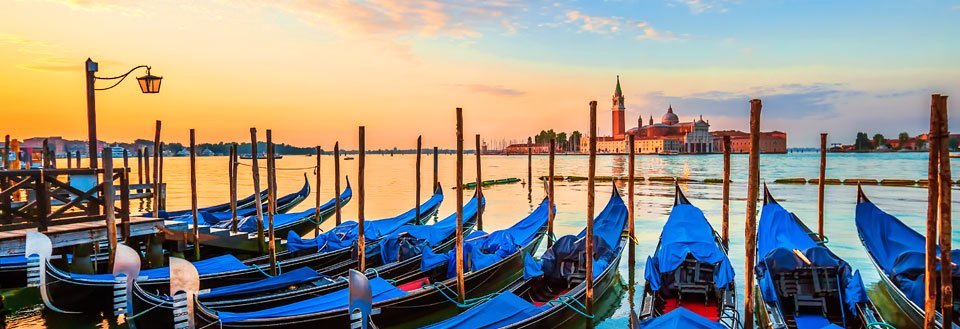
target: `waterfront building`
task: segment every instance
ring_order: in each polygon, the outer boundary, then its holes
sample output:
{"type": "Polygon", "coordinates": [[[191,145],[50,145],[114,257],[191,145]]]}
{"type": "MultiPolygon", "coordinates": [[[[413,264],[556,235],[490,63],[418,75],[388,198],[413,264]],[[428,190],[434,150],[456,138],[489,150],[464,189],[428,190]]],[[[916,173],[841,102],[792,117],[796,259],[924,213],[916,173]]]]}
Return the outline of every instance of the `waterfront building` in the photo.
{"type": "MultiPolygon", "coordinates": [[[[712,132],[714,144],[712,148],[722,153],[722,142],[723,136],[730,136],[731,140],[731,153],[749,153],[750,149],[750,134],[746,132],[731,130],[720,131],[712,132]]],[[[762,132],[759,139],[760,145],[760,153],[787,153],[786,142],[786,133],[779,131],[772,131],[770,132],[762,132]]]]}
{"type": "MultiPolygon", "coordinates": [[[[549,143],[535,143],[531,144],[521,143],[509,145],[503,150],[501,154],[511,155],[515,155],[528,154],[528,149],[532,150],[532,153],[537,154],[544,154],[549,153],[549,143]]],[[[554,151],[559,153],[559,147],[554,151]]]]}

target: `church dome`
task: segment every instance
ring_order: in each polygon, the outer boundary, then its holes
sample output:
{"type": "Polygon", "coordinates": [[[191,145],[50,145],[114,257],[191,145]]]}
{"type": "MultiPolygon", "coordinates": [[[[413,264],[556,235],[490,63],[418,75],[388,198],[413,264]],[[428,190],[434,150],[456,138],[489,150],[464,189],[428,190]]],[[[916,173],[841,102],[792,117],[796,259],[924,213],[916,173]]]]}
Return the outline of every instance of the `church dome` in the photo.
{"type": "Polygon", "coordinates": [[[679,123],[679,119],[677,115],[673,113],[672,104],[668,109],[667,113],[662,116],[661,121],[662,124],[671,125],[675,125],[679,123]]]}

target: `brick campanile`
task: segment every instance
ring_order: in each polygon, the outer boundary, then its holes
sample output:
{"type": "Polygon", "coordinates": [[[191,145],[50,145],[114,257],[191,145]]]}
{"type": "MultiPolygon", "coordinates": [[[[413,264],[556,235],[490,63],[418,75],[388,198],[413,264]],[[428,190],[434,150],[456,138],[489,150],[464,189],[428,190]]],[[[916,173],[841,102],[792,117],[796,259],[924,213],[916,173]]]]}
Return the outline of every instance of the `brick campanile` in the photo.
{"type": "Polygon", "coordinates": [[[625,138],[625,112],[624,95],[623,97],[618,74],[615,92],[612,98],[612,133],[614,138],[621,139],[625,138]]]}

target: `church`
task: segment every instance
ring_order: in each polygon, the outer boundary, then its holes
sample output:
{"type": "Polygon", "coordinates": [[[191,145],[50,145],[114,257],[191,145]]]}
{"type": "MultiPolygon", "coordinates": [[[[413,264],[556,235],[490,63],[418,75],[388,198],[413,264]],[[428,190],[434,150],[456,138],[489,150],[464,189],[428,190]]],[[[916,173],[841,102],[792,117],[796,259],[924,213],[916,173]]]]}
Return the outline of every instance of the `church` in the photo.
{"type": "MultiPolygon", "coordinates": [[[[710,126],[708,121],[704,121],[701,115],[699,119],[688,122],[680,122],[679,116],[674,112],[672,105],[668,106],[666,113],[661,116],[659,123],[655,123],[651,114],[647,125],[643,125],[642,116],[638,118],[636,127],[625,130],[625,102],[618,75],[617,82],[612,99],[612,136],[597,136],[597,153],[628,153],[627,136],[632,134],[635,138],[635,152],[639,154],[661,154],[684,153],[688,154],[707,153],[713,153],[720,150],[715,149],[714,137],[709,130],[710,126]]],[[[581,152],[589,151],[589,138],[580,139],[581,152]]]]}

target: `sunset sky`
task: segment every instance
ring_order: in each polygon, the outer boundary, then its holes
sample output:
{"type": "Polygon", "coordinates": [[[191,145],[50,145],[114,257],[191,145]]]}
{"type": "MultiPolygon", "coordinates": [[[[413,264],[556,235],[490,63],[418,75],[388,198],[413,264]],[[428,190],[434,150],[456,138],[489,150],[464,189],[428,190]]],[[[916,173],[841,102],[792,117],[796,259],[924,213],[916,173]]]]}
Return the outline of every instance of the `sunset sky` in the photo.
{"type": "Polygon", "coordinates": [[[637,116],[662,115],[670,103],[684,122],[703,114],[714,130],[747,128],[748,99],[764,99],[763,130],[784,130],[791,147],[816,145],[819,132],[831,133],[831,142],[852,143],[858,130],[884,133],[890,139],[903,130],[917,135],[928,128],[930,93],[954,94],[952,108],[960,109],[960,1],[757,1],[751,0],[537,1],[262,1],[242,0],[152,1],[2,1],[0,11],[0,133],[19,138],[46,136],[86,139],[83,61],[89,56],[100,63],[100,76],[118,75],[139,64],[153,65],[153,73],[164,77],[160,95],[142,95],[133,79],[97,95],[100,140],[152,139],[154,119],[164,120],[163,140],[186,142],[189,128],[196,128],[199,142],[247,140],[249,127],[272,128],[278,142],[329,147],[338,139],[348,148],[356,147],[357,126],[366,125],[369,147],[411,147],[420,133],[426,145],[454,146],[454,107],[464,107],[467,134],[481,133],[485,139],[522,139],[543,129],[586,131],[589,100],[599,101],[600,134],[610,134],[610,98],[619,74],[626,97],[628,127],[635,125],[637,116]]]}

